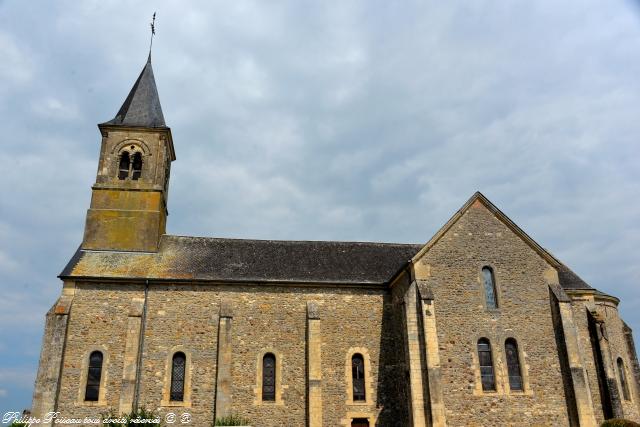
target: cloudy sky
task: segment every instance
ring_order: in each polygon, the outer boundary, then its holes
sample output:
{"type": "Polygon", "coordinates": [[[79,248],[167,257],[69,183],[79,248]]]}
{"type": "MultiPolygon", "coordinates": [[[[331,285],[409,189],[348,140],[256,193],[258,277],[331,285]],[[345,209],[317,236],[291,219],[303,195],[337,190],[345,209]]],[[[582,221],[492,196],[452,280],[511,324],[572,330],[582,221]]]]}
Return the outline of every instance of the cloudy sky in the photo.
{"type": "Polygon", "coordinates": [[[61,283],[56,277],[80,243],[101,141],[96,124],[113,118],[147,58],[150,14],[157,10],[157,36],[154,43],[153,65],[166,120],[172,129],[178,159],[172,166],[168,230],[172,234],[247,238],[424,242],[478,189],[530,234],[596,288],[621,298],[620,312],[640,335],[640,3],[628,1],[422,1],[224,2],[0,1],[0,169],[2,176],[0,217],[0,412],[29,408],[42,335],[44,315],[60,293],[61,283]]]}

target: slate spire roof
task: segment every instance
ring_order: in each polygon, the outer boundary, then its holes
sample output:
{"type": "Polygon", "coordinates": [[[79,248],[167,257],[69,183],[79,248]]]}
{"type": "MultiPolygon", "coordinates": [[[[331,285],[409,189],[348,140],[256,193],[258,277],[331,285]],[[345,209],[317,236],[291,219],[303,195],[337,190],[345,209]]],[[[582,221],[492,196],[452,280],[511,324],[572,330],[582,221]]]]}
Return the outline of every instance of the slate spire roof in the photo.
{"type": "Polygon", "coordinates": [[[113,119],[102,124],[109,125],[136,126],[153,128],[166,127],[155,81],[151,61],[150,53],[147,61],[139,76],[117,114],[113,119]]]}

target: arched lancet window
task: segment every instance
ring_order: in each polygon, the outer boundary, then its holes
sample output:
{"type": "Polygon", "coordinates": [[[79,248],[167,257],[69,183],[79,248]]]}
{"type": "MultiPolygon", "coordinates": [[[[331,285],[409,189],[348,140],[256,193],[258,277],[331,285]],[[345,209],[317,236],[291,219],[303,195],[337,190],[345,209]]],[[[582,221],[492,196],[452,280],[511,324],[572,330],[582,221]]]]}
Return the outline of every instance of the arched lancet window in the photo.
{"type": "Polygon", "coordinates": [[[624,399],[626,400],[630,400],[630,395],[628,386],[626,378],[626,374],[623,361],[622,358],[618,358],[617,361],[617,366],[618,368],[620,381],[624,399]]]}
{"type": "Polygon", "coordinates": [[[172,362],[170,394],[170,401],[184,401],[184,396],[185,372],[186,370],[186,355],[182,352],[178,352],[173,355],[172,362]]]}
{"type": "Polygon", "coordinates": [[[366,401],[365,386],[364,359],[362,355],[357,353],[352,356],[352,381],[353,401],[366,401]]]}
{"type": "Polygon", "coordinates": [[[510,389],[513,391],[523,391],[523,382],[517,344],[516,339],[510,338],[505,341],[505,349],[507,364],[509,381],[510,389]]]}
{"type": "Polygon", "coordinates": [[[126,179],[129,175],[130,163],[130,156],[128,151],[125,151],[121,153],[119,161],[118,173],[118,177],[121,181],[122,180],[126,179]]]}
{"type": "Polygon", "coordinates": [[[365,418],[354,418],[351,423],[351,427],[369,427],[369,420],[365,418]]]}
{"type": "Polygon", "coordinates": [[[98,401],[99,399],[102,367],[103,363],[103,354],[99,351],[95,351],[90,354],[89,361],[85,394],[85,401],[98,401]]]}
{"type": "Polygon", "coordinates": [[[275,401],[276,372],[276,360],[275,356],[271,353],[266,353],[263,358],[262,375],[262,401],[275,401]]]}
{"type": "Polygon", "coordinates": [[[491,348],[489,340],[485,338],[478,339],[477,347],[481,378],[482,387],[483,391],[492,391],[496,389],[495,384],[495,379],[491,348]]]}
{"type": "Polygon", "coordinates": [[[482,272],[484,284],[484,289],[487,309],[497,309],[497,304],[495,280],[493,271],[490,267],[486,266],[482,268],[482,272]]]}
{"type": "Polygon", "coordinates": [[[133,157],[132,166],[132,180],[137,180],[140,178],[142,169],[142,155],[140,152],[136,152],[133,157]]]}

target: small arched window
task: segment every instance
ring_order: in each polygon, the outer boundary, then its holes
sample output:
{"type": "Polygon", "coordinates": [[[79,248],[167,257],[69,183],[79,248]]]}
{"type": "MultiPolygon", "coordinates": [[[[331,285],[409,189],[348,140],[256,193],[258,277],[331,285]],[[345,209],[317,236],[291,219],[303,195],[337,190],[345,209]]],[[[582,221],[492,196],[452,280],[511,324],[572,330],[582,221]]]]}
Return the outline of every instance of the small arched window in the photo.
{"type": "Polygon", "coordinates": [[[516,339],[510,338],[505,341],[505,350],[507,362],[508,373],[510,389],[513,391],[523,391],[523,384],[520,364],[517,344],[516,339]]]}
{"type": "Polygon", "coordinates": [[[89,357],[89,361],[85,394],[85,401],[98,401],[99,399],[102,367],[103,363],[103,354],[99,351],[93,351],[89,357]]]}
{"type": "Polygon", "coordinates": [[[125,151],[121,153],[119,161],[118,173],[118,177],[121,181],[122,180],[126,179],[129,175],[130,163],[130,156],[128,151],[125,151]]]}
{"type": "Polygon", "coordinates": [[[493,391],[496,389],[495,384],[495,379],[491,348],[489,340],[485,338],[478,339],[477,347],[481,378],[482,387],[483,391],[493,391]]]}
{"type": "Polygon", "coordinates": [[[142,155],[140,152],[136,152],[133,157],[132,166],[132,180],[137,180],[140,178],[142,169],[142,155]]]}
{"type": "Polygon", "coordinates": [[[366,401],[365,386],[364,359],[362,355],[357,353],[352,356],[352,381],[353,401],[366,401]]]}
{"type": "Polygon", "coordinates": [[[186,355],[182,352],[178,352],[173,355],[172,362],[170,393],[170,401],[184,401],[184,396],[185,372],[186,370],[186,355]]]}
{"type": "Polygon", "coordinates": [[[263,358],[262,374],[262,401],[275,401],[276,373],[276,360],[275,356],[271,353],[266,353],[263,358]]]}
{"type": "Polygon", "coordinates": [[[484,288],[486,304],[487,309],[497,309],[497,304],[495,280],[494,274],[492,268],[486,266],[482,268],[482,272],[484,284],[484,288]]]}
{"type": "Polygon", "coordinates": [[[617,365],[619,373],[620,382],[623,394],[624,399],[626,400],[630,400],[630,395],[628,386],[626,378],[626,374],[623,360],[619,357],[617,360],[617,365]]]}

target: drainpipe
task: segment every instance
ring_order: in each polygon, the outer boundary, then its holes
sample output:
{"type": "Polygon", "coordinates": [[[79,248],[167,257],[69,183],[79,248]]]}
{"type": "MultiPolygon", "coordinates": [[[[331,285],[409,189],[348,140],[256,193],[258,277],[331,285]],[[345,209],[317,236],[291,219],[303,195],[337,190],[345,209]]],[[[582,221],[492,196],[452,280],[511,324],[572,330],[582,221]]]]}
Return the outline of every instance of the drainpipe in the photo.
{"type": "Polygon", "coordinates": [[[144,344],[144,340],[146,325],[147,304],[149,283],[148,279],[145,280],[144,295],[144,299],[142,316],[141,323],[140,337],[138,345],[138,350],[136,366],[136,378],[133,409],[136,413],[138,410],[140,387],[141,373],[142,355],[144,344]]]}

